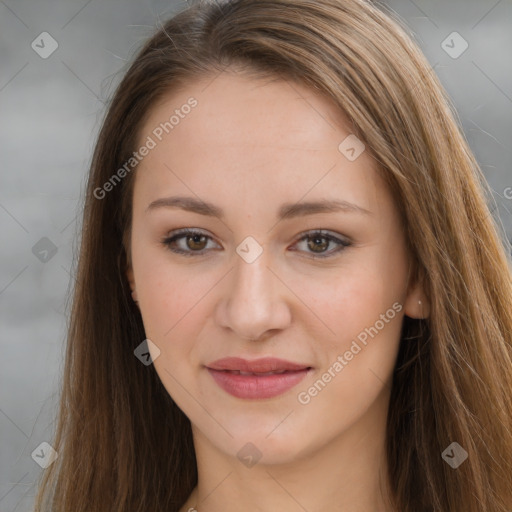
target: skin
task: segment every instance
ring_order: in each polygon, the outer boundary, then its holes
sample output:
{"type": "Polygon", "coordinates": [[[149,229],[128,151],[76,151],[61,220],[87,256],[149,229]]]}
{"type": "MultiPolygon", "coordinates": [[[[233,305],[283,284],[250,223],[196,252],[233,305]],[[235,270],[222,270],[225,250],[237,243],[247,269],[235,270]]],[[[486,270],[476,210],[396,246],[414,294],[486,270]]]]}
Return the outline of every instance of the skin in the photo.
{"type": "Polygon", "coordinates": [[[131,263],[127,275],[142,316],[147,337],[161,350],[153,365],[168,392],[191,421],[198,464],[199,483],[179,512],[195,507],[200,512],[269,511],[296,512],[353,511],[391,511],[386,502],[385,428],[392,373],[396,359],[403,315],[418,318],[428,316],[429,306],[421,286],[409,280],[409,259],[398,211],[367,150],[351,162],[337,148],[351,132],[349,123],[330,101],[306,87],[282,80],[254,79],[232,69],[190,84],[186,89],[168,96],[153,108],[140,133],[140,143],[192,95],[199,103],[144,159],[137,169],[133,200],[131,263]],[[217,386],[204,365],[227,355],[253,359],[271,355],[313,367],[297,386],[276,398],[248,400],[233,397],[217,386]],[[307,405],[299,402],[297,393],[308,390],[366,328],[372,326],[397,302],[403,307],[307,405]],[[368,210],[370,214],[343,211],[315,214],[276,221],[281,204],[340,198],[368,210]],[[146,209],[155,200],[179,194],[213,203],[226,211],[223,219],[169,207],[146,209]],[[188,257],[174,253],[161,242],[169,233],[180,228],[196,228],[211,238],[197,240],[182,238],[173,245],[203,255],[188,257]],[[248,264],[235,250],[248,235],[254,238],[264,251],[256,260],[248,264]],[[337,253],[338,244],[322,239],[308,243],[303,232],[322,229],[352,244],[337,253]],[[257,465],[246,467],[236,454],[249,441],[262,453],[257,465]],[[311,258],[321,252],[332,255],[323,259],[311,258]]]}

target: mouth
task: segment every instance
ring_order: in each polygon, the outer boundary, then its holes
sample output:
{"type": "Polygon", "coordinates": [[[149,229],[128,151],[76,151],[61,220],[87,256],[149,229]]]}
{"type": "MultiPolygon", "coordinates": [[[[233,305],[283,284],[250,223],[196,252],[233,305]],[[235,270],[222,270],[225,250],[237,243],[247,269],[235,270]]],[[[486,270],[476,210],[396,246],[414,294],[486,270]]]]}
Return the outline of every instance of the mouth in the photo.
{"type": "Polygon", "coordinates": [[[275,358],[266,358],[250,361],[240,358],[225,358],[209,364],[206,368],[218,386],[226,392],[235,397],[245,399],[262,399],[275,397],[281,395],[295,386],[311,371],[313,367],[275,358]]]}
{"type": "Polygon", "coordinates": [[[263,376],[281,374],[289,372],[289,370],[272,371],[266,372],[247,372],[239,370],[219,370],[217,371],[222,371],[235,375],[241,375],[250,376],[248,375],[257,376],[263,376]]]}

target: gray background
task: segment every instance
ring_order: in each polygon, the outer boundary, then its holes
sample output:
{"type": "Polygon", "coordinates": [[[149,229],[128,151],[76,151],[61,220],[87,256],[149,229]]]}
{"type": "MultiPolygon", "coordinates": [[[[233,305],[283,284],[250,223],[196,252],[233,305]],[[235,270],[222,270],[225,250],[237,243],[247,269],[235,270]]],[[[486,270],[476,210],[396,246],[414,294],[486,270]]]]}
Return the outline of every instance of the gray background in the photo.
{"type": "MultiPolygon", "coordinates": [[[[0,227],[2,237],[0,279],[0,512],[31,511],[36,482],[42,470],[30,456],[42,441],[51,441],[54,426],[53,419],[59,388],[71,278],[74,269],[79,223],[76,219],[91,153],[103,113],[104,101],[109,97],[131,58],[144,40],[151,35],[157,24],[185,6],[184,2],[157,0],[88,0],[58,1],[0,0],[0,167],[0,227]],[[39,34],[47,31],[58,43],[58,49],[45,60],[30,46],[33,41],[41,45],[39,34]]],[[[402,17],[410,32],[419,43],[451,97],[468,140],[494,192],[493,214],[502,224],[508,238],[512,241],[512,193],[507,192],[512,185],[512,0],[423,0],[388,0],[387,5],[402,17]],[[470,46],[457,58],[450,57],[441,44],[454,31],[458,32],[470,46]]],[[[454,52],[461,48],[461,40],[448,41],[454,52]]]]}

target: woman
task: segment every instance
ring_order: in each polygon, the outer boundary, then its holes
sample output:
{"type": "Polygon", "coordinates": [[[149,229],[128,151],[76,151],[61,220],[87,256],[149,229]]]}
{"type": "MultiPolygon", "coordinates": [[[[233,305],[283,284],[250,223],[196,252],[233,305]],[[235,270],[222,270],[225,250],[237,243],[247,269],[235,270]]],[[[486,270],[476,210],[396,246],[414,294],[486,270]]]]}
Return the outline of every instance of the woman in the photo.
{"type": "Polygon", "coordinates": [[[512,509],[512,361],[511,357],[512,297],[510,266],[502,239],[486,206],[487,185],[453,115],[446,94],[418,48],[395,21],[364,0],[239,0],[195,5],[172,18],[144,46],[120,84],[107,113],[93,157],[85,203],[83,234],[69,336],[59,421],[54,445],[59,458],[44,474],[36,511],[323,511],[381,511],[504,512],[512,509]]]}

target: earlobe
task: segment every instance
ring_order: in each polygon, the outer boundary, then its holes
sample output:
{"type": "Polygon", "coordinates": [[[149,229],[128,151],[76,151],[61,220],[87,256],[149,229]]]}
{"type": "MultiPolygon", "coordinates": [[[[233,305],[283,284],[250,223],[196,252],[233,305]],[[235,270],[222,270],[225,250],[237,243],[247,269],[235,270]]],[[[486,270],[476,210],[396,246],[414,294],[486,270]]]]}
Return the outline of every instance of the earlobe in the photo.
{"type": "Polygon", "coordinates": [[[419,319],[424,319],[430,317],[430,302],[425,293],[422,285],[417,284],[411,288],[407,295],[404,306],[404,314],[410,318],[419,319]]]}
{"type": "Polygon", "coordinates": [[[407,294],[404,306],[404,314],[409,317],[415,319],[424,319],[430,317],[430,302],[425,293],[424,286],[424,277],[422,273],[418,277],[415,284],[411,286],[407,294]]]}
{"type": "Polygon", "coordinates": [[[414,294],[409,294],[406,300],[404,310],[405,315],[411,318],[418,319],[424,319],[430,317],[430,303],[423,294],[413,293],[414,294]]]}

